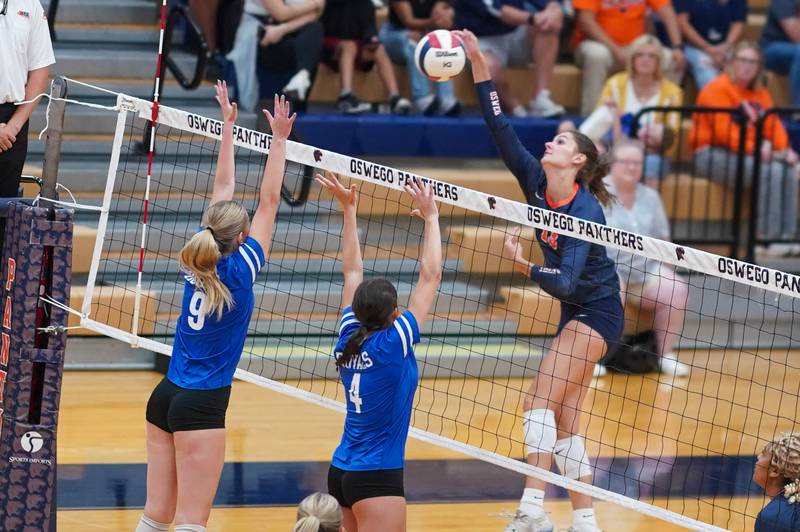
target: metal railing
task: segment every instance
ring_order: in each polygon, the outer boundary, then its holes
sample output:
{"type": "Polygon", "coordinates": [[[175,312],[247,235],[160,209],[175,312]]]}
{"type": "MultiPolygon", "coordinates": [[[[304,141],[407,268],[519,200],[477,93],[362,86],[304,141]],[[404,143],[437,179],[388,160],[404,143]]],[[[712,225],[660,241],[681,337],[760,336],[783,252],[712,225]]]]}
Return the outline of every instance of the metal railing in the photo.
{"type": "Polygon", "coordinates": [[[747,131],[745,114],[738,108],[685,107],[646,107],[632,118],[630,136],[637,137],[643,126],[653,122],[667,125],[660,142],[645,142],[645,167],[642,180],[658,189],[670,218],[672,241],[690,246],[723,246],[728,248],[730,257],[738,257],[742,254],[743,224],[747,219],[743,214],[742,194],[746,181],[744,158],[747,131]],[[692,145],[695,124],[703,120],[712,122],[724,116],[729,119],[729,139],[739,147],[735,150],[729,150],[724,147],[713,147],[695,152],[692,145]]]}

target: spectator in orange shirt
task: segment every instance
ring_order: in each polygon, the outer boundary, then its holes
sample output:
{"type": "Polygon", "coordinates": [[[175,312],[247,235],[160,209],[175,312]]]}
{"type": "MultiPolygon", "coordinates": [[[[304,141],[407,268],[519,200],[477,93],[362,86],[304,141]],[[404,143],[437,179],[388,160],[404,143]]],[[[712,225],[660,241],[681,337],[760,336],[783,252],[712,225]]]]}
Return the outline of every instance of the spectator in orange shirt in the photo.
{"type": "Polygon", "coordinates": [[[684,63],[682,48],[682,37],[675,13],[670,0],[573,0],[573,6],[577,14],[578,37],[580,41],[576,50],[576,60],[583,70],[581,114],[585,116],[590,113],[597,104],[603,85],[610,74],[624,68],[627,55],[627,47],[637,38],[646,33],[646,21],[647,7],[658,13],[665,26],[673,49],[666,51],[664,65],[669,70],[682,71],[684,63]]]}
{"type": "MultiPolygon", "coordinates": [[[[798,155],[791,149],[786,129],[774,114],[765,120],[764,132],[765,140],[759,155],[761,159],[756,230],[758,239],[783,240],[794,240],[797,226],[797,207],[798,187],[796,175],[798,155]]],[[[713,80],[698,94],[697,105],[701,107],[741,108],[747,118],[747,129],[745,139],[744,185],[749,187],[752,183],[756,133],[754,125],[763,111],[774,106],[772,99],[763,82],[763,59],[758,45],[743,41],[735,47],[726,72],[713,80]]],[[[695,173],[716,182],[734,186],[740,135],[740,128],[727,113],[698,113],[693,119],[694,126],[690,136],[691,145],[695,152],[694,159],[695,173]]],[[[765,250],[769,255],[788,255],[797,253],[796,246],[774,244],[765,250]]]]}

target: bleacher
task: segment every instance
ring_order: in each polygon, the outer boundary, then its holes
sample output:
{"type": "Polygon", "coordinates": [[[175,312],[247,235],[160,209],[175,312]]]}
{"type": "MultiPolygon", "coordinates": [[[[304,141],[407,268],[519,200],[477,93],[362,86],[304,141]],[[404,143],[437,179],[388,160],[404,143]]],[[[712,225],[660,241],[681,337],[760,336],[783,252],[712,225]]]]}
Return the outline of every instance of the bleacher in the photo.
{"type": "MultiPolygon", "coordinates": [[[[474,111],[459,119],[377,116],[345,117],[333,112],[304,115],[295,127],[305,143],[366,158],[467,187],[522,201],[523,197],[515,180],[498,159],[484,124],[474,111]]],[[[158,29],[154,4],[148,0],[61,0],[57,22],[56,73],[143,98],[150,97],[158,29]]],[[[487,279],[479,291],[474,309],[466,309],[462,321],[499,334],[547,335],[553,332],[558,303],[536,289],[516,287],[508,263],[498,264],[504,233],[477,225],[477,218],[445,210],[442,221],[443,231],[451,245],[445,252],[451,274],[444,280],[456,289],[466,273],[494,273],[497,279],[487,279]],[[536,316],[526,315],[509,329],[505,319],[518,315],[521,308],[536,309],[536,316]]],[[[115,114],[71,105],[67,113],[60,180],[82,202],[99,204],[105,182],[115,114]]],[[[677,222],[703,218],[722,224],[734,216],[730,189],[677,172],[664,180],[662,194],[669,216],[677,222]]],[[[79,308],[94,242],[95,215],[79,212],[74,250],[72,308],[79,308]]],[[[219,115],[211,84],[205,81],[196,91],[184,91],[168,75],[163,92],[163,103],[208,116],[219,115]]],[[[580,71],[572,64],[557,65],[552,90],[554,99],[574,112],[580,101],[580,71]]],[[[332,331],[336,317],[301,308],[296,316],[270,323],[270,331],[332,331]]],[[[514,120],[515,129],[536,155],[555,130],[556,120],[514,120]]],[[[322,65],[311,95],[312,107],[323,107],[335,101],[339,83],[334,73],[322,65]]],[[[415,273],[406,271],[393,257],[378,256],[373,243],[367,242],[366,258],[378,261],[388,276],[399,281],[401,296],[406,295],[415,273]]],[[[44,126],[44,105],[34,115],[31,125],[29,163],[25,173],[38,174],[44,145],[35,138],[44,126]]],[[[355,90],[362,100],[381,102],[387,98],[375,72],[356,73],[355,90]]],[[[174,316],[146,297],[142,312],[149,324],[142,333],[157,334],[174,316]]],[[[288,249],[276,249],[270,260],[277,262],[305,260],[310,268],[324,268],[315,239],[302,258],[288,249]]],[[[511,82],[517,95],[526,100],[535,71],[530,68],[511,71],[511,82]]],[[[746,35],[756,37],[763,23],[766,0],[751,1],[746,35]]],[[[133,302],[130,291],[101,306],[119,317],[130,314],[133,302]]],[[[476,104],[469,72],[457,77],[456,93],[469,107],[476,104]]],[[[83,87],[74,87],[73,98],[112,106],[114,98],[83,87]]],[[[391,193],[381,206],[386,216],[406,219],[407,215],[391,193]]],[[[770,87],[777,102],[786,103],[786,80],[770,75],[770,87]]],[[[239,124],[253,129],[258,121],[254,113],[240,113],[239,124]]],[[[303,233],[278,222],[277,229],[300,241],[303,233]]],[[[193,65],[191,55],[177,51],[173,57],[188,69],[193,65]]],[[[200,219],[201,205],[179,215],[184,219],[200,219]]],[[[335,295],[336,284],[327,282],[314,288],[335,295]]],[[[396,69],[403,92],[408,93],[405,71],[396,69]]],[[[267,284],[291,282],[267,272],[267,284]]],[[[147,263],[156,269],[169,267],[174,261],[147,263]]],[[[456,334],[453,330],[438,330],[438,334],[456,334]]],[[[370,209],[364,194],[362,209],[370,209]]],[[[530,247],[538,261],[538,246],[530,247]]],[[[210,160],[200,162],[207,168],[214,163],[210,160]]],[[[87,335],[86,331],[77,330],[70,334],[87,335]]],[[[689,81],[687,95],[693,94],[689,81]]],[[[290,292],[282,284],[280,292],[290,292]]],[[[265,292],[259,297],[275,297],[265,292]]],[[[334,239],[327,245],[338,246],[334,239]]]]}

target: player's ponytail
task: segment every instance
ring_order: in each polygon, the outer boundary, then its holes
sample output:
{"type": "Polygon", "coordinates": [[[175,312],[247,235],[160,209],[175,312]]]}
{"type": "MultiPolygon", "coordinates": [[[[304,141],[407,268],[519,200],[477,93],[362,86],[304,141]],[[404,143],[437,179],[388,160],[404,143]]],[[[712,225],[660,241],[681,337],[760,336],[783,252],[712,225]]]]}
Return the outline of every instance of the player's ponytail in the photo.
{"type": "Polygon", "coordinates": [[[607,189],[604,182],[604,178],[608,175],[610,166],[605,156],[600,156],[593,141],[587,136],[577,131],[570,131],[576,143],[578,152],[586,156],[586,163],[579,169],[576,179],[579,183],[587,188],[597,199],[602,205],[606,206],[610,204],[613,199],[612,195],[607,189]]]}
{"type": "Polygon", "coordinates": [[[180,267],[194,278],[195,286],[207,294],[201,312],[206,315],[216,313],[217,319],[221,318],[224,309],[232,305],[232,297],[229,290],[220,279],[216,267],[221,258],[234,252],[239,246],[239,234],[249,231],[249,217],[244,208],[234,201],[222,201],[214,204],[207,208],[202,219],[202,230],[198,232],[185,244],[180,253],[180,267]]]}
{"type": "Polygon", "coordinates": [[[336,361],[337,368],[343,366],[359,355],[363,342],[371,333],[388,327],[397,306],[397,293],[393,285],[386,279],[379,278],[364,281],[359,285],[354,293],[352,307],[356,317],[361,324],[361,328],[350,336],[344,347],[343,353],[336,361]]]}
{"type": "Polygon", "coordinates": [[[292,532],[339,532],[342,522],[342,512],[336,499],[328,494],[316,492],[308,496],[299,504],[297,512],[297,520],[292,532]]]}

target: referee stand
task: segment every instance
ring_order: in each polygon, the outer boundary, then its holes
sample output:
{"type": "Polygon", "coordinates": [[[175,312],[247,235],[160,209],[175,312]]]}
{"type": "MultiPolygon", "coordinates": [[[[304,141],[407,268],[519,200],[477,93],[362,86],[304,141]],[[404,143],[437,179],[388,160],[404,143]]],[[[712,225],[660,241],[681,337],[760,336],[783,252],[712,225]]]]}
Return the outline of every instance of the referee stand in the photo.
{"type": "MultiPolygon", "coordinates": [[[[2,312],[0,366],[0,531],[56,531],[56,436],[66,341],[67,310],[46,301],[52,300],[66,305],[69,301],[73,226],[73,211],[45,200],[57,200],[56,189],[65,106],[65,101],[52,100],[50,104],[41,195],[39,201],[10,198],[0,198],[0,214],[6,221],[2,253],[2,312]]],[[[66,81],[59,77],[53,83],[51,96],[66,98],[66,81]]]]}

